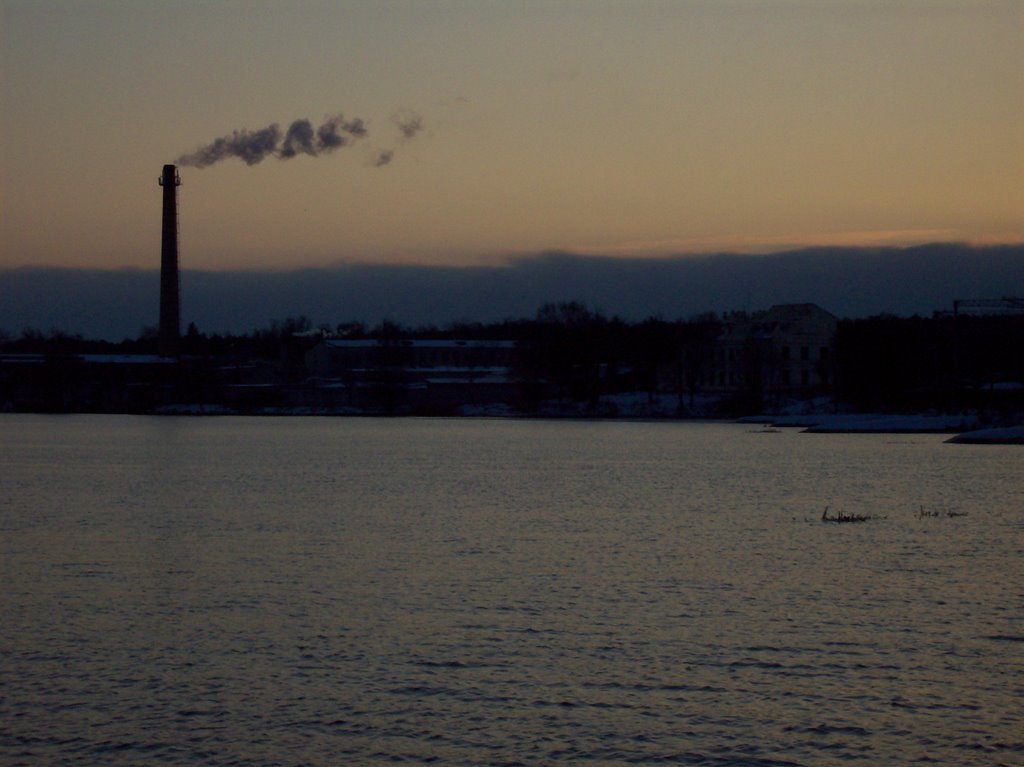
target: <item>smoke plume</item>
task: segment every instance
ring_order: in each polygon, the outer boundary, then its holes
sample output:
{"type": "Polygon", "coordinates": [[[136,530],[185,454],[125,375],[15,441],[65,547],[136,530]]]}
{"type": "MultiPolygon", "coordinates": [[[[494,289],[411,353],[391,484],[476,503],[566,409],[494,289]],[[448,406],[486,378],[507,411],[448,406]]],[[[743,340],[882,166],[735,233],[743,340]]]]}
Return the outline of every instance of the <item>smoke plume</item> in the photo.
{"type": "Polygon", "coordinates": [[[316,156],[329,153],[367,135],[368,131],[364,121],[358,117],[345,121],[342,115],[328,117],[316,130],[308,119],[296,119],[283,134],[276,123],[257,131],[238,130],[178,159],[176,164],[187,167],[204,168],[225,159],[233,157],[240,159],[248,165],[256,165],[270,155],[285,160],[301,154],[316,156]]]}
{"type": "Polygon", "coordinates": [[[423,129],[422,120],[421,116],[410,110],[406,110],[393,114],[392,119],[393,123],[397,126],[403,139],[408,140],[412,138],[423,129]]]}
{"type": "MultiPolygon", "coordinates": [[[[414,111],[406,109],[393,113],[390,120],[397,128],[399,132],[399,140],[404,141],[410,140],[423,129],[422,117],[414,111]]],[[[388,165],[394,157],[394,150],[390,148],[384,148],[377,151],[368,163],[374,167],[382,167],[388,165]]]]}

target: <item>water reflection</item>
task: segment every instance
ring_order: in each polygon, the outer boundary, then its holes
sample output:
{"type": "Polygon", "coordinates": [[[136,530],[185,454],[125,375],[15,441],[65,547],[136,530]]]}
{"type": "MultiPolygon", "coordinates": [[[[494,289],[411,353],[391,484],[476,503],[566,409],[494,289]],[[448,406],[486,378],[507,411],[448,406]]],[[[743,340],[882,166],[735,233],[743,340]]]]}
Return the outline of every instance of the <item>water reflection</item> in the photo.
{"type": "Polygon", "coordinates": [[[956,765],[1020,761],[1019,671],[1021,489],[1008,475],[1019,448],[946,445],[936,436],[757,434],[730,425],[323,419],[176,419],[4,416],[2,464],[3,689],[0,745],[7,761],[123,764],[426,761],[493,764],[566,762],[736,764],[900,763],[924,757],[956,765]],[[821,525],[823,506],[884,518],[854,525],[821,525]],[[919,517],[920,507],[970,513],[964,517],[919,517]]]}

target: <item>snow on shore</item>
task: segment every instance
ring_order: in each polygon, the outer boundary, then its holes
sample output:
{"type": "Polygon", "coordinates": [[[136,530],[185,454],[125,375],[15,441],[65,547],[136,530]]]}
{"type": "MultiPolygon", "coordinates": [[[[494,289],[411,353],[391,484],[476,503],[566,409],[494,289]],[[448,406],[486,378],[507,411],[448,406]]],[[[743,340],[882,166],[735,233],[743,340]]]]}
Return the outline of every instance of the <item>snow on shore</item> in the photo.
{"type": "Polygon", "coordinates": [[[951,433],[956,435],[946,441],[952,443],[979,444],[1024,444],[1024,425],[1009,427],[979,429],[977,416],[960,414],[946,415],[923,414],[884,415],[879,414],[797,414],[773,416],[765,415],[740,418],[741,423],[770,425],[776,427],[802,427],[806,432],[815,433],[951,433]]]}
{"type": "Polygon", "coordinates": [[[909,414],[859,417],[843,416],[831,416],[808,428],[807,432],[818,433],[946,433],[959,432],[976,427],[977,421],[976,417],[956,414],[946,415],[909,414]]]}
{"type": "Polygon", "coordinates": [[[954,433],[976,428],[977,417],[964,415],[902,414],[893,415],[873,414],[801,414],[797,415],[767,416],[744,418],[743,423],[769,423],[773,426],[785,426],[802,427],[809,433],[954,433]]]}
{"type": "Polygon", "coordinates": [[[1024,444],[1024,425],[1012,427],[986,429],[964,432],[946,441],[953,443],[978,444],[1024,444]]]}

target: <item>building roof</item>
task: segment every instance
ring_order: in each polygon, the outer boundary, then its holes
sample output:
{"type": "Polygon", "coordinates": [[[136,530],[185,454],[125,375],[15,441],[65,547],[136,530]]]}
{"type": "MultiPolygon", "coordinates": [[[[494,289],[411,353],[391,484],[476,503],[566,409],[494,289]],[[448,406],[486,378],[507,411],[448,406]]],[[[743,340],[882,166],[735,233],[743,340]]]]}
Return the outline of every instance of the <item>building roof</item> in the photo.
{"type": "MultiPolygon", "coordinates": [[[[164,365],[178,363],[175,358],[144,354],[71,354],[67,359],[86,364],[149,365],[164,365]]],[[[11,364],[43,364],[53,358],[49,355],[34,353],[17,353],[13,354],[0,354],[0,363],[11,364]]]]}
{"type": "Polygon", "coordinates": [[[799,304],[783,304],[775,305],[759,315],[754,316],[756,321],[769,322],[794,322],[807,319],[818,319],[834,322],[838,319],[826,310],[812,303],[803,303],[799,304]]]}
{"type": "MultiPolygon", "coordinates": [[[[404,348],[446,349],[467,348],[490,349],[514,349],[519,342],[510,340],[466,340],[444,339],[401,339],[396,343],[404,348]]],[[[330,347],[341,349],[376,348],[384,344],[384,341],[377,339],[328,339],[323,342],[330,347]]]]}

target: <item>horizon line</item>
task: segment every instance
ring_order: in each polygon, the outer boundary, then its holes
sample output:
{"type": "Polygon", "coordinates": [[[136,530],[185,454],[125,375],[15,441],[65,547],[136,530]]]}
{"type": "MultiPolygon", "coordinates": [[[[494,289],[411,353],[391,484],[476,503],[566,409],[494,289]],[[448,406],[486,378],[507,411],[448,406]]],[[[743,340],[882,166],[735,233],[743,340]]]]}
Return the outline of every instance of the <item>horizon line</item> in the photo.
{"type": "MultiPolygon", "coordinates": [[[[526,262],[555,257],[616,261],[651,261],[696,260],[711,258],[734,257],[757,259],[774,256],[798,254],[816,250],[877,252],[882,251],[905,251],[931,247],[949,247],[976,250],[1024,247],[1024,237],[1016,239],[935,239],[909,243],[888,243],[880,237],[877,243],[812,242],[805,244],[793,243],[768,249],[753,248],[744,250],[740,247],[686,251],[651,251],[646,253],[628,250],[618,253],[609,251],[556,247],[527,251],[508,251],[464,260],[439,262],[432,259],[385,260],[343,259],[318,263],[212,267],[181,265],[181,271],[205,273],[281,273],[307,271],[327,271],[350,268],[393,268],[462,269],[511,268],[526,262]]],[[[159,262],[151,266],[132,264],[113,266],[88,266],[51,263],[0,265],[0,271],[32,271],[159,272],[159,262]]]]}

